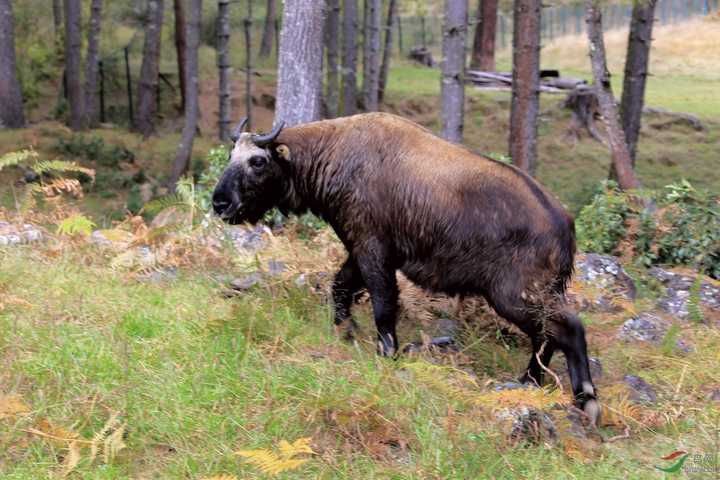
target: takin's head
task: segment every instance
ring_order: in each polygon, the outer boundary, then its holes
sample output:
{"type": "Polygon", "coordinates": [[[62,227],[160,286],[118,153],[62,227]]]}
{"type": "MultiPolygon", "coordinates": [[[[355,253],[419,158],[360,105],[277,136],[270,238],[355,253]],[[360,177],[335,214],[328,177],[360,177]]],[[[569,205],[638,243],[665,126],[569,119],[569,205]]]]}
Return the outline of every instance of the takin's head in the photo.
{"type": "Polygon", "coordinates": [[[276,126],[270,134],[261,135],[242,132],[248,120],[244,118],[231,135],[234,145],[229,157],[229,164],[218,182],[213,194],[212,201],[215,212],[225,221],[231,224],[236,224],[246,222],[255,223],[261,219],[267,211],[276,206],[286,197],[289,186],[280,163],[281,159],[278,153],[271,148],[283,127],[282,123],[276,126]]]}

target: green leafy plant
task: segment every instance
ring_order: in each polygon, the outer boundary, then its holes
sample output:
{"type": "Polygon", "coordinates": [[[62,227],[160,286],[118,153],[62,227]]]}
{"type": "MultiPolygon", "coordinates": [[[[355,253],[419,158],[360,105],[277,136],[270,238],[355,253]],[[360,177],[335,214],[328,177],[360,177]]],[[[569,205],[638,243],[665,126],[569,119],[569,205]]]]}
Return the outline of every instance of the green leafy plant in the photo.
{"type": "Polygon", "coordinates": [[[576,221],[576,226],[579,248],[584,251],[607,254],[612,254],[619,243],[625,235],[626,231],[625,222],[631,211],[626,195],[618,189],[617,184],[611,180],[603,183],[601,193],[595,196],[592,202],[582,209],[576,221]]]}

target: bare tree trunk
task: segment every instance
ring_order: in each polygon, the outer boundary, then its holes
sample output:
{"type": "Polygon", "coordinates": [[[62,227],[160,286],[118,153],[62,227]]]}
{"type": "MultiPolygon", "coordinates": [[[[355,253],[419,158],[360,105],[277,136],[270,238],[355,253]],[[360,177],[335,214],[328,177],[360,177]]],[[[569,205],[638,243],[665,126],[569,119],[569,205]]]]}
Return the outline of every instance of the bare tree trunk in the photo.
{"type": "Polygon", "coordinates": [[[62,30],[63,19],[62,10],[62,0],[52,0],[53,18],[54,31],[56,39],[59,38],[62,30]]]}
{"type": "Polygon", "coordinates": [[[0,128],[22,128],[25,124],[21,87],[17,76],[14,27],[14,21],[11,0],[0,0],[0,128]]]}
{"type": "Polygon", "coordinates": [[[184,0],[174,0],[174,15],[175,25],[174,27],[176,52],[181,99],[180,109],[185,111],[186,96],[187,94],[185,82],[186,76],[185,72],[187,43],[186,40],[186,30],[185,9],[184,0]]]}
{"type": "Polygon", "coordinates": [[[259,57],[264,58],[270,56],[275,35],[276,21],[277,16],[276,7],[276,0],[267,0],[266,14],[260,51],[259,52],[259,57]]]}
{"type": "Polygon", "coordinates": [[[97,84],[98,80],[99,60],[99,43],[102,20],[102,0],[92,0],[91,5],[90,23],[88,33],[88,41],[86,58],[85,91],[86,124],[90,127],[97,126],[99,119],[99,101],[97,84]]]}
{"type": "Polygon", "coordinates": [[[65,65],[67,81],[67,91],[70,110],[70,128],[73,130],[81,130],[85,128],[84,99],[81,77],[81,0],[64,0],[65,34],[65,65]]]}
{"type": "Polygon", "coordinates": [[[247,16],[244,22],[244,31],[246,51],[246,69],[246,80],[245,91],[246,109],[247,125],[249,129],[252,128],[252,49],[251,38],[252,16],[252,1],[248,0],[247,5],[247,16]]]}
{"type": "Polygon", "coordinates": [[[600,111],[607,125],[607,135],[612,157],[612,162],[616,172],[620,188],[625,189],[638,188],[640,185],[634,173],[630,154],[628,150],[625,135],[618,120],[618,111],[612,91],[609,72],[607,67],[602,25],[601,9],[598,0],[586,0],[586,15],[587,31],[589,42],[591,63],[600,111]]]}
{"type": "Polygon", "coordinates": [[[468,15],[467,0],[445,0],[444,11],[442,78],[441,87],[442,109],[442,135],[446,140],[457,143],[462,143],[463,139],[464,111],[464,86],[465,64],[466,55],[465,50],[468,15]]]}
{"type": "Polygon", "coordinates": [[[381,66],[379,84],[378,99],[381,104],[384,99],[384,96],[389,74],[390,63],[392,52],[392,41],[393,33],[397,16],[397,0],[388,0],[388,13],[385,34],[385,41],[381,66]]]}
{"type": "Polygon", "coordinates": [[[496,67],[495,62],[495,48],[497,21],[498,0],[480,0],[478,8],[478,22],[475,31],[470,68],[483,71],[495,71],[496,67]]]}
{"type": "Polygon", "coordinates": [[[347,116],[354,115],[357,111],[357,52],[358,48],[357,41],[357,0],[344,0],[343,19],[343,50],[342,55],[343,99],[343,114],[347,116]]]}
{"type": "Polygon", "coordinates": [[[229,54],[229,44],[231,32],[229,9],[229,4],[230,0],[218,0],[217,50],[217,64],[219,72],[219,138],[223,141],[228,141],[230,137],[231,107],[230,78],[231,68],[229,54]]]}
{"type": "Polygon", "coordinates": [[[380,39],[381,17],[381,0],[365,0],[366,9],[364,35],[364,54],[363,89],[364,107],[366,111],[378,111],[378,105],[379,75],[380,61],[380,39]]]}
{"type": "Polygon", "coordinates": [[[285,0],[280,43],[276,114],[275,125],[284,120],[286,127],[317,120],[321,117],[323,45],[325,2],[314,0],[285,0]]]}
{"type": "MultiPolygon", "coordinates": [[[[621,118],[631,160],[632,167],[635,167],[636,150],[641,126],[641,122],[649,60],[656,0],[640,0],[634,4],[631,19],[621,104],[621,118]]],[[[611,163],[611,178],[616,178],[614,167],[611,163]]]]}
{"type": "Polygon", "coordinates": [[[328,13],[325,34],[325,40],[327,55],[327,91],[326,95],[327,117],[334,118],[338,116],[339,102],[339,69],[338,60],[340,35],[339,31],[340,13],[340,0],[327,0],[328,13]]]}
{"type": "Polygon", "coordinates": [[[198,52],[200,41],[200,30],[202,11],[202,0],[190,0],[189,20],[186,27],[187,49],[186,78],[187,93],[185,109],[185,122],[180,143],[178,147],[170,179],[170,186],[173,191],[177,182],[186,171],[189,165],[199,116],[199,91],[198,52]]]}
{"type": "Polygon", "coordinates": [[[509,151],[513,164],[533,175],[536,169],[537,151],[537,121],[539,106],[540,32],[541,0],[514,0],[513,29],[513,68],[509,147],[509,151]]]}
{"type": "Polygon", "coordinates": [[[147,19],[143,55],[138,91],[138,102],[136,120],[136,126],[145,138],[152,134],[155,128],[154,123],[157,107],[157,94],[159,78],[159,70],[161,35],[163,20],[164,0],[148,0],[147,19]]]}

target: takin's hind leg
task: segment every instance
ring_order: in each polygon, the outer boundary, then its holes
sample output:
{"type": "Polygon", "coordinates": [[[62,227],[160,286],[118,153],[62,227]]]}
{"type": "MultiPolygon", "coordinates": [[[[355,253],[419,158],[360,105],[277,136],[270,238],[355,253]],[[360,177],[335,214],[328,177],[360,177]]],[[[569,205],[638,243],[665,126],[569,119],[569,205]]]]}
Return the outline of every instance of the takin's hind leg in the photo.
{"type": "Polygon", "coordinates": [[[335,309],[335,315],[334,322],[337,332],[346,340],[353,340],[355,331],[357,326],[352,317],[351,310],[352,305],[357,299],[360,292],[365,286],[362,276],[354,258],[350,254],[336,275],[332,287],[332,292],[335,309]]]}

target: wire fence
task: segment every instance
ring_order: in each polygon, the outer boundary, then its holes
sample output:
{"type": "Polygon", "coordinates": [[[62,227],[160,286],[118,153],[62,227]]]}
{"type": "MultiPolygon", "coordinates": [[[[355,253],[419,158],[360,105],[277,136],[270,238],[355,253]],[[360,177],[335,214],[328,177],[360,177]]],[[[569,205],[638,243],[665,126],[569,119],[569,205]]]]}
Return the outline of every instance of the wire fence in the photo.
{"type": "MultiPolygon", "coordinates": [[[[544,42],[568,35],[580,35],[585,33],[585,10],[583,5],[560,5],[543,8],[541,22],[541,37],[544,42]]],[[[440,47],[442,39],[442,19],[439,15],[431,17],[401,17],[398,23],[398,48],[402,52],[416,46],[440,47]]],[[[720,6],[720,0],[659,0],[656,9],[656,24],[665,25],[676,23],[715,12],[720,6]]],[[[632,11],[632,4],[613,4],[603,7],[603,25],[605,31],[625,28],[629,27],[632,11]]],[[[501,49],[510,48],[512,43],[512,13],[500,12],[497,19],[496,44],[501,49]]],[[[471,26],[467,42],[472,43],[472,35],[476,21],[474,17],[469,20],[471,26]]]]}

